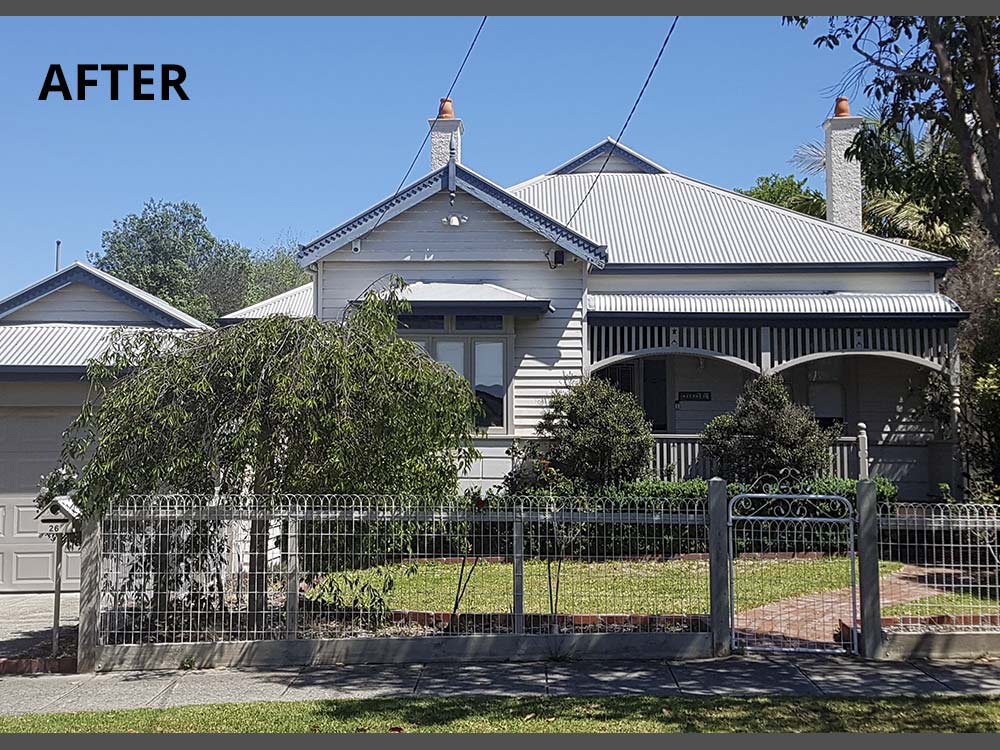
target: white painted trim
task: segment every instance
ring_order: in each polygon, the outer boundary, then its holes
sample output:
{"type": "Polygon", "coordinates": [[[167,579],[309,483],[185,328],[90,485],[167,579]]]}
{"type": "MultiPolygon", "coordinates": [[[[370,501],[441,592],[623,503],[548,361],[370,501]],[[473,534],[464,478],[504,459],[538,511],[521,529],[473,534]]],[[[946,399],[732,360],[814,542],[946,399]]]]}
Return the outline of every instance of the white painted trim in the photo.
{"type": "Polygon", "coordinates": [[[899,360],[919,365],[938,372],[944,372],[946,369],[945,365],[917,356],[889,350],[876,351],[872,350],[850,350],[848,351],[823,352],[814,353],[783,362],[770,370],[770,374],[775,374],[795,366],[813,361],[830,358],[858,356],[864,356],[881,357],[899,360]]]}
{"type": "Polygon", "coordinates": [[[669,347],[637,350],[609,357],[594,363],[591,366],[592,371],[620,362],[649,356],[664,355],[691,355],[728,362],[748,370],[756,374],[760,374],[760,368],[756,365],[745,360],[735,357],[708,350],[682,347],[669,347]]]}

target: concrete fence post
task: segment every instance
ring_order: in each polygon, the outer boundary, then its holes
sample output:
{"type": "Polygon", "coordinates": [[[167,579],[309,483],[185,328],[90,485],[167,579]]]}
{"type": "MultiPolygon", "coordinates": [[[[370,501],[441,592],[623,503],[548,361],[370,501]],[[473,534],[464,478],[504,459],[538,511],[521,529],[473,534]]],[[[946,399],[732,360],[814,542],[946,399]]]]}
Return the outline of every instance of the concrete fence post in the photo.
{"type": "Polygon", "coordinates": [[[710,610],[710,617],[714,655],[719,656],[729,655],[731,648],[731,619],[729,551],[729,518],[727,484],[724,480],[716,477],[709,481],[708,507],[709,521],[710,610]]]}
{"type": "Polygon", "coordinates": [[[875,483],[868,479],[863,479],[858,482],[857,496],[858,516],[858,560],[861,628],[859,644],[861,655],[868,658],[882,658],[882,641],[879,574],[879,534],[876,491],[875,483]]]}
{"type": "Polygon", "coordinates": [[[290,640],[298,639],[299,583],[299,530],[298,509],[296,505],[288,516],[287,539],[286,594],[286,638],[290,640]]]}
{"type": "Polygon", "coordinates": [[[98,667],[97,660],[98,634],[100,611],[100,559],[101,551],[100,520],[87,518],[81,524],[79,624],[78,631],[77,672],[82,673],[95,672],[98,667]]]}
{"type": "Polygon", "coordinates": [[[868,438],[866,424],[860,421],[857,426],[858,430],[857,442],[858,448],[858,479],[865,480],[869,479],[869,470],[870,464],[868,438]]]}

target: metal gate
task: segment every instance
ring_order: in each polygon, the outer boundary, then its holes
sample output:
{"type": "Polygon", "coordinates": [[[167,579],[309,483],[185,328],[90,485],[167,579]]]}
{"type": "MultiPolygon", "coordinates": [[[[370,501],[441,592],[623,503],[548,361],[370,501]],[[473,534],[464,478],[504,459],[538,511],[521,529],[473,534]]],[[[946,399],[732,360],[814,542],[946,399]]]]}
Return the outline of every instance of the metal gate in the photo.
{"type": "Polygon", "coordinates": [[[732,648],[739,651],[857,652],[858,628],[855,509],[845,497],[832,495],[748,493],[735,496],[729,502],[729,566],[732,648]]]}

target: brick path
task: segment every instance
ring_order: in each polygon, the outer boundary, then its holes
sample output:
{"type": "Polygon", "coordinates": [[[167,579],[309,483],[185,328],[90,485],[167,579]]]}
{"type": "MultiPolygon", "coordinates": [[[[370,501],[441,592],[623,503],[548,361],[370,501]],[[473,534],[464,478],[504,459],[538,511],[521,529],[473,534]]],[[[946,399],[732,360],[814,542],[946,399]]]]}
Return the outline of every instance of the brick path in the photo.
{"type": "MultiPolygon", "coordinates": [[[[737,636],[744,645],[752,646],[838,650],[844,646],[838,642],[841,621],[849,624],[852,620],[852,606],[850,587],[841,589],[804,595],[775,602],[763,606],[737,613],[735,624],[737,636]]],[[[942,593],[939,589],[920,583],[920,577],[929,574],[939,574],[943,571],[906,564],[901,570],[880,578],[881,602],[883,607],[912,601],[942,593]]]]}

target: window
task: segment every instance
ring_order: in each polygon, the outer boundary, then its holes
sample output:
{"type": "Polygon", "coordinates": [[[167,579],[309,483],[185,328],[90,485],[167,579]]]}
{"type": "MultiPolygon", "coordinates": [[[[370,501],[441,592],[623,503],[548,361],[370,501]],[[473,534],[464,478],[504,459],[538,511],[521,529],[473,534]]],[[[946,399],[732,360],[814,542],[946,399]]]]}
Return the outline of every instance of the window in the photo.
{"type": "Polygon", "coordinates": [[[843,388],[839,383],[827,382],[813,382],[808,385],[808,401],[814,412],[817,420],[822,427],[840,426],[845,422],[844,395],[843,388]]]}
{"type": "Polygon", "coordinates": [[[435,359],[443,363],[450,365],[459,375],[466,376],[465,357],[465,342],[461,341],[439,340],[435,346],[435,359]]]}
{"type": "Polygon", "coordinates": [[[598,371],[595,375],[608,381],[615,385],[618,389],[628,393],[636,394],[635,381],[635,372],[633,363],[619,365],[613,365],[598,371]]]}
{"type": "Polygon", "coordinates": [[[504,406],[506,390],[504,372],[504,343],[499,341],[475,341],[474,346],[474,355],[473,368],[474,372],[473,387],[477,397],[482,405],[484,412],[477,419],[477,427],[502,427],[504,423],[504,406]]]}
{"type": "Polygon", "coordinates": [[[498,331],[503,329],[503,316],[495,315],[473,316],[461,316],[456,316],[455,325],[455,330],[466,330],[471,331],[475,330],[490,331],[494,330],[498,331]]]}
{"type": "Polygon", "coordinates": [[[397,329],[401,331],[412,330],[426,330],[441,331],[445,330],[445,320],[444,316],[403,314],[399,316],[397,322],[397,329]]]}
{"type": "Polygon", "coordinates": [[[503,316],[416,316],[401,316],[400,323],[404,323],[404,317],[417,320],[407,320],[408,327],[399,326],[404,337],[422,347],[438,361],[447,364],[468,380],[483,408],[483,413],[477,417],[476,426],[494,432],[505,432],[508,425],[508,352],[512,346],[512,320],[503,316]],[[411,330],[416,335],[407,335],[411,330]]]}

